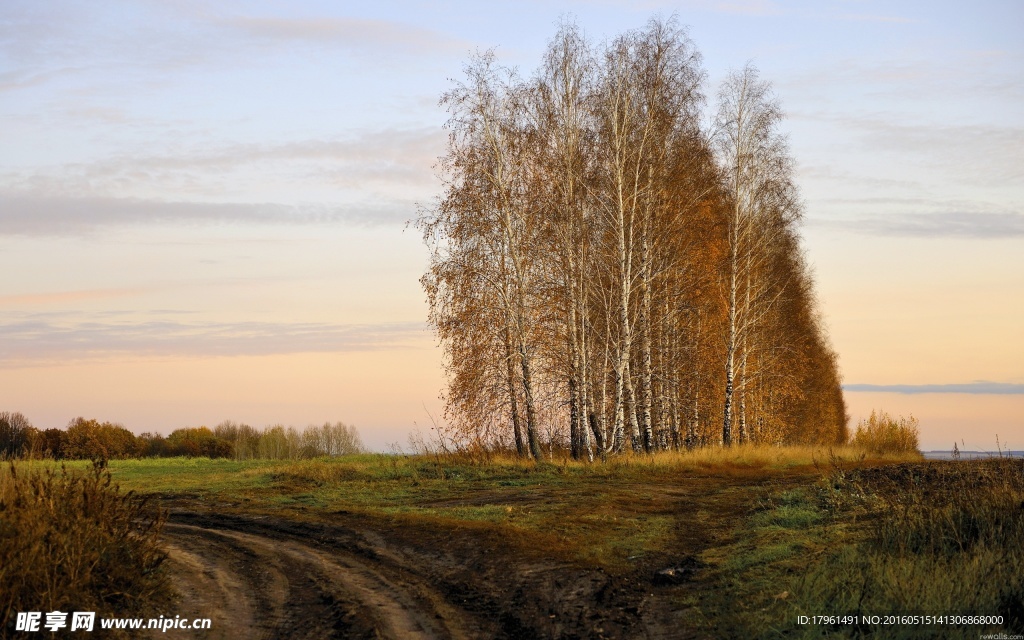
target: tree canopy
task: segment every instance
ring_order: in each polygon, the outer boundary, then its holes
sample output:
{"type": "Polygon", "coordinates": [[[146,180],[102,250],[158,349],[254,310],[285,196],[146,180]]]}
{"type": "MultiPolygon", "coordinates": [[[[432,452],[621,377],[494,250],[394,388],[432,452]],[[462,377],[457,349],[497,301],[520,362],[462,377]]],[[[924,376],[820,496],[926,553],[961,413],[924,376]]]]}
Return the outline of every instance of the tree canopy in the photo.
{"type": "Polygon", "coordinates": [[[521,456],[541,457],[541,442],[569,448],[573,456],[750,442],[771,444],[845,441],[847,419],[836,359],[823,331],[797,227],[802,211],[785,136],[781,133],[782,111],[769,85],[751,65],[731,74],[719,91],[713,124],[705,125],[706,102],[701,55],[674,18],[654,19],[597,47],[586,39],[575,24],[564,22],[549,44],[540,67],[528,78],[500,65],[492,51],[474,54],[465,66],[465,77],[440,98],[449,113],[447,149],[439,164],[444,190],[435,205],[422,210],[417,222],[432,255],[422,282],[445,354],[448,429],[464,444],[514,449],[521,456]]]}

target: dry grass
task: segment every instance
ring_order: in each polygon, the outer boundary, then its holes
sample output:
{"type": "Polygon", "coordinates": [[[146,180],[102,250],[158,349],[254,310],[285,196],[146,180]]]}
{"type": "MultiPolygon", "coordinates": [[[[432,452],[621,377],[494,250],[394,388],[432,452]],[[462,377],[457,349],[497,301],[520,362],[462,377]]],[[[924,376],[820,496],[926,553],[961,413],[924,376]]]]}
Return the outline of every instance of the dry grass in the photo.
{"type": "Polygon", "coordinates": [[[623,456],[609,460],[610,465],[659,467],[685,469],[707,469],[752,468],[781,469],[816,466],[833,463],[855,463],[870,459],[876,462],[899,462],[920,460],[922,456],[915,450],[875,452],[865,447],[857,445],[841,446],[771,446],[746,444],[727,447],[708,447],[685,451],[659,453],[653,456],[623,456]]]}
{"type": "Polygon", "coordinates": [[[872,411],[869,418],[860,422],[853,437],[853,444],[875,454],[886,454],[910,452],[917,452],[919,444],[919,424],[917,419],[912,416],[906,417],[894,417],[883,411],[872,411]]]}
{"type": "MultiPolygon", "coordinates": [[[[840,521],[858,521],[866,535],[860,545],[848,546],[807,572],[799,588],[801,613],[831,610],[855,614],[897,613],[936,615],[1003,615],[1001,630],[1024,628],[1024,576],[1019,569],[1024,565],[1024,460],[1005,458],[986,461],[938,462],[838,472],[821,485],[824,510],[840,521]]],[[[856,629],[833,629],[834,633],[882,634],[888,637],[916,637],[921,628],[887,629],[866,626],[856,629]]],[[[979,626],[947,626],[941,632],[948,637],[977,637],[979,626]]]]}
{"type": "Polygon", "coordinates": [[[99,615],[144,614],[152,605],[169,599],[169,586],[160,566],[166,557],[156,543],[166,515],[132,492],[121,492],[102,463],[96,463],[85,473],[47,467],[24,467],[12,462],[0,472],[0,626],[0,637],[12,634],[15,614],[22,611],[94,611],[99,615]]]}
{"type": "MultiPolygon", "coordinates": [[[[673,470],[714,470],[727,471],[734,468],[785,469],[803,467],[814,467],[836,463],[853,463],[865,461],[888,463],[918,461],[923,459],[916,447],[909,449],[888,449],[879,451],[872,447],[856,443],[842,446],[818,445],[775,446],[755,444],[745,444],[726,447],[714,446],[675,451],[659,451],[652,454],[624,453],[593,461],[572,460],[566,451],[558,451],[546,456],[541,465],[555,465],[571,469],[591,471],[598,474],[608,472],[618,473],[629,469],[666,471],[673,470]]],[[[418,455],[417,459],[431,459],[444,466],[459,465],[502,466],[526,468],[536,466],[532,460],[501,453],[476,454],[460,453],[418,455]]]]}

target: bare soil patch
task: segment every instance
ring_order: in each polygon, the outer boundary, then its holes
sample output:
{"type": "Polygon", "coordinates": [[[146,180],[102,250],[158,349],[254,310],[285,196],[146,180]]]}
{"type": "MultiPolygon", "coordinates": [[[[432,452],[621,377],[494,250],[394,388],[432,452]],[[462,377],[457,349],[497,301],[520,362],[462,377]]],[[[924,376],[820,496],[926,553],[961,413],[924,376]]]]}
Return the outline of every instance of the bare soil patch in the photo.
{"type": "MultiPolygon", "coordinates": [[[[175,615],[213,618],[213,629],[204,636],[194,631],[181,632],[180,637],[335,638],[661,638],[706,637],[709,627],[691,616],[697,609],[695,594],[718,588],[698,557],[709,547],[731,542],[736,528],[765,488],[743,472],[734,476],[686,476],[669,485],[619,485],[607,499],[617,509],[678,514],[667,552],[632,558],[624,569],[593,566],[574,559],[565,544],[540,549],[497,528],[470,524],[441,528],[430,522],[310,509],[291,516],[249,513],[230,506],[164,496],[171,513],[165,534],[174,584],[183,596],[175,615]]],[[[446,506],[510,503],[506,492],[483,493],[443,502],[446,506]]],[[[771,477],[772,486],[807,483],[812,476],[805,472],[771,477]]]]}

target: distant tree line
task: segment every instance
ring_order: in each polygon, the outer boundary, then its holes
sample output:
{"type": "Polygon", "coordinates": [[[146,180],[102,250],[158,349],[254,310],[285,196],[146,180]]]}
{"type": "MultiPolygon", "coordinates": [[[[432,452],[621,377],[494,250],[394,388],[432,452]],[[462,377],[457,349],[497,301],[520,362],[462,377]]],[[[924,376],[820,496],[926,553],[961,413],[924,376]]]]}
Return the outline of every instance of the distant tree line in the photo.
{"type": "Polygon", "coordinates": [[[177,429],[167,436],[151,433],[136,435],[122,425],[78,417],[71,421],[65,429],[37,429],[20,413],[0,412],[0,458],[109,459],[188,456],[192,457],[231,458],[239,460],[258,459],[293,459],[347,455],[363,452],[364,448],[356,428],[340,422],[309,426],[302,430],[276,425],[260,429],[226,420],[212,429],[204,426],[177,429]]]}
{"type": "Polygon", "coordinates": [[[575,24],[564,24],[550,43],[540,67],[528,78],[499,65],[491,51],[474,55],[465,68],[465,79],[441,97],[450,114],[448,147],[439,165],[445,188],[435,205],[423,208],[416,222],[432,254],[423,280],[431,322],[441,340],[448,374],[446,428],[462,443],[511,448],[522,456],[540,458],[542,441],[567,447],[574,456],[752,442],[772,444],[846,441],[847,417],[836,359],[822,327],[797,228],[802,212],[785,137],[779,131],[783,115],[770,87],[751,65],[731,74],[722,85],[710,125],[706,125],[701,56],[675,20],[657,20],[597,47],[586,40],[575,24]]]}

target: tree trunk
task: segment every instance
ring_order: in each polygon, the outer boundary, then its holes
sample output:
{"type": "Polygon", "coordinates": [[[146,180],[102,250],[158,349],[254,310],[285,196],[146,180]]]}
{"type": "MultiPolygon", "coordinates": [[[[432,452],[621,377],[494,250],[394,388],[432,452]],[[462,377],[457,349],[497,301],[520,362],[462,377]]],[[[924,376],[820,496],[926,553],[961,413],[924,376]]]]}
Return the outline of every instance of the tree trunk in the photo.
{"type": "Polygon", "coordinates": [[[506,377],[510,403],[510,409],[516,450],[518,457],[527,457],[527,451],[522,434],[521,419],[519,413],[516,387],[515,382],[514,354],[512,350],[511,340],[508,327],[506,327],[504,334],[506,354],[506,377]]]}
{"type": "Polygon", "coordinates": [[[744,348],[739,369],[740,376],[738,388],[739,404],[738,433],[740,445],[746,443],[748,439],[746,416],[746,381],[747,359],[746,349],[744,348]]]}
{"type": "MultiPolygon", "coordinates": [[[[586,454],[589,462],[593,462],[593,451],[591,446],[590,433],[588,427],[592,428],[590,421],[594,415],[591,408],[592,398],[590,383],[588,347],[586,326],[587,308],[585,282],[580,272],[580,278],[578,294],[581,311],[579,315],[580,326],[579,330],[580,340],[580,373],[579,377],[581,384],[580,396],[581,400],[581,445],[586,454]]],[[[600,440],[597,446],[601,446],[600,440]]]]}
{"type": "Polygon", "coordinates": [[[646,227],[642,232],[640,260],[641,288],[641,297],[638,322],[640,333],[640,365],[641,369],[640,382],[641,386],[640,409],[640,429],[642,429],[642,442],[643,448],[647,453],[651,452],[654,446],[652,415],[653,394],[652,385],[651,305],[650,269],[650,250],[648,238],[648,229],[646,227]]]}
{"type": "Polygon", "coordinates": [[[520,342],[520,354],[522,366],[524,394],[527,414],[527,437],[530,453],[536,461],[541,461],[543,455],[541,450],[537,425],[529,355],[525,344],[520,342]]]}
{"type": "Polygon", "coordinates": [[[735,214],[730,233],[730,288],[729,297],[727,350],[726,363],[726,380],[722,442],[723,446],[732,446],[734,376],[734,364],[737,339],[737,265],[738,224],[735,214]]]}

